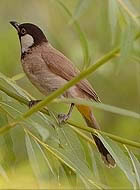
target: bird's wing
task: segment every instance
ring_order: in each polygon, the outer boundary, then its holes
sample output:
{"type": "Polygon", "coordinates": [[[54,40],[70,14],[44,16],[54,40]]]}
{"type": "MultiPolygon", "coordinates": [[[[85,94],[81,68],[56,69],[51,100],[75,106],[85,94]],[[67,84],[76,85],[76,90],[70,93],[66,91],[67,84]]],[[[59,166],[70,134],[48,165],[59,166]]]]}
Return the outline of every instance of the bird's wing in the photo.
{"type": "MultiPolygon", "coordinates": [[[[51,46],[50,45],[42,51],[42,55],[43,59],[51,71],[56,74],[68,81],[72,79],[73,77],[77,76],[80,72],[76,67],[75,68],[71,61],[60,52],[51,46]]],[[[96,93],[93,89],[89,82],[85,79],[83,80],[82,80],[76,84],[79,88],[83,91],[91,98],[98,102],[100,102],[100,100],[96,93]]]]}

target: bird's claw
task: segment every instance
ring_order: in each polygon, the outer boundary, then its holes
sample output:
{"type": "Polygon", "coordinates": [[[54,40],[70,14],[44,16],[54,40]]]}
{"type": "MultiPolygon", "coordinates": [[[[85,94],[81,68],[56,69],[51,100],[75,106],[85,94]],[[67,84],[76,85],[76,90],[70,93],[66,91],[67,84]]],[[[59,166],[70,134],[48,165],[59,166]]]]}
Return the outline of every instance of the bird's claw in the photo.
{"type": "Polygon", "coordinates": [[[58,120],[60,124],[65,124],[69,117],[67,114],[58,114],[58,120]]]}
{"type": "Polygon", "coordinates": [[[33,100],[29,101],[29,105],[28,103],[29,108],[30,108],[40,102],[40,100],[33,100]]]}

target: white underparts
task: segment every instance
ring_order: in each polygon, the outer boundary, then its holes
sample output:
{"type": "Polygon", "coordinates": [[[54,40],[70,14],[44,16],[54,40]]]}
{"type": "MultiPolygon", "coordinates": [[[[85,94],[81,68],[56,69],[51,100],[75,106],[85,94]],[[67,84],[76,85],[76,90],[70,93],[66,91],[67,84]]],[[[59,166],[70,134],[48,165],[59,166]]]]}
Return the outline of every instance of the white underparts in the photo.
{"type": "Polygon", "coordinates": [[[34,40],[32,36],[28,34],[27,34],[21,37],[21,49],[22,53],[24,53],[28,51],[29,50],[29,46],[30,47],[34,44],[34,40]]]}

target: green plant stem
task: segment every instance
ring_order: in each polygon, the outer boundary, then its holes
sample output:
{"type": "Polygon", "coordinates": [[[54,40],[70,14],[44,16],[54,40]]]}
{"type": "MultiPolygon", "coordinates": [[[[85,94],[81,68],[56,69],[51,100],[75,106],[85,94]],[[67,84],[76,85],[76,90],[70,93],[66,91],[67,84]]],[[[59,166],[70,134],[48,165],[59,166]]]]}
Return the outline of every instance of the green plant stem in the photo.
{"type": "Polygon", "coordinates": [[[140,143],[129,140],[115,135],[108,133],[98,130],[91,128],[78,125],[73,121],[68,121],[68,124],[72,125],[73,127],[81,129],[87,131],[91,133],[98,134],[98,133],[103,135],[107,136],[113,140],[122,144],[124,144],[138,148],[140,148],[140,143]]]}
{"type": "MultiPolygon", "coordinates": [[[[88,131],[88,132],[97,133],[95,134],[99,133],[105,135],[109,137],[113,140],[123,144],[125,144],[139,148],[140,148],[140,143],[139,143],[122,138],[115,135],[110,134],[102,131],[98,131],[94,129],[91,129],[87,127],[82,127],[78,125],[73,121],[68,121],[67,123],[69,124],[72,129],[86,140],[93,144],[94,144],[93,140],[88,137],[80,131],[77,129],[82,129],[88,131]]],[[[21,96],[15,94],[4,88],[0,86],[0,89],[4,92],[9,96],[13,98],[26,105],[28,105],[28,101],[26,100],[24,99],[26,98],[20,97],[21,96]]],[[[12,128],[18,124],[18,122],[15,122],[11,123],[11,124],[4,127],[0,128],[0,134],[2,134],[12,128]]],[[[48,116],[48,111],[46,110],[41,110],[41,112],[47,114],[48,116]]]]}
{"type": "Polygon", "coordinates": [[[61,99],[56,99],[52,102],[61,103],[69,103],[69,104],[73,103],[79,105],[85,105],[90,107],[94,107],[99,109],[113,113],[125,116],[130,117],[137,119],[140,119],[140,114],[132,111],[121,108],[115,106],[107,105],[102,103],[98,103],[94,101],[85,100],[81,99],[65,98],[61,99]]]}

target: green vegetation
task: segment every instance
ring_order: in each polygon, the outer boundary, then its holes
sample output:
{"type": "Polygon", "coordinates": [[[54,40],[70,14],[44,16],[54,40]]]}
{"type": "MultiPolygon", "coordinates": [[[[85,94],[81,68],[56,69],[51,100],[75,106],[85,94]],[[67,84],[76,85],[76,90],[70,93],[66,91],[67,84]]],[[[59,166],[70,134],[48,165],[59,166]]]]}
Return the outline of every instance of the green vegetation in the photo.
{"type": "Polygon", "coordinates": [[[0,48],[0,127],[0,188],[28,188],[36,189],[40,188],[69,189],[92,189],[127,188],[135,189],[140,187],[140,142],[139,138],[140,108],[139,98],[140,96],[140,45],[140,22],[139,18],[140,6],[139,0],[132,1],[128,0],[110,0],[106,1],[92,0],[72,0],[66,1],[62,0],[32,1],[13,0],[12,4],[7,0],[2,0],[0,8],[1,15],[0,48]],[[23,73],[20,62],[20,51],[17,36],[9,23],[10,20],[15,20],[19,22],[31,22],[40,26],[44,31],[53,45],[71,59],[76,66],[81,70],[80,74],[64,86],[47,97],[43,97],[31,84],[23,73]],[[87,76],[90,82],[94,87],[103,103],[99,104],[93,102],[77,100],[67,99],[60,100],[59,97],[64,91],[87,76]],[[67,112],[68,106],[71,102],[92,106],[97,119],[101,125],[102,131],[97,131],[93,129],[87,128],[83,119],[76,109],[73,112],[71,119],[64,125],[58,125],[57,114],[61,112],[67,112]],[[116,168],[107,168],[103,163],[91,137],[90,132],[97,134],[115,159],[117,164],[116,168]],[[33,107],[29,110],[27,106],[30,99],[44,99],[40,103],[33,107]]]}

